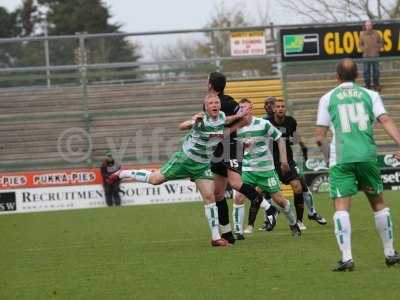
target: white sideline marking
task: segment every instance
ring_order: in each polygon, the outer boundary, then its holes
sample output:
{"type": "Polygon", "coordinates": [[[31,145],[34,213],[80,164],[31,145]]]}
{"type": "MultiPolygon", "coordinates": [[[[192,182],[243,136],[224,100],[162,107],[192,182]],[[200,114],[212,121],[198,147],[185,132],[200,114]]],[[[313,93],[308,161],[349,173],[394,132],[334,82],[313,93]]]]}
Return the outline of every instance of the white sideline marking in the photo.
{"type": "MultiPolygon", "coordinates": [[[[167,244],[187,242],[203,241],[206,240],[207,242],[207,238],[199,238],[195,239],[178,239],[164,240],[150,241],[152,240],[146,241],[147,240],[141,241],[136,241],[131,243],[125,245],[143,245],[150,244],[148,245],[155,244],[167,244]]],[[[80,244],[58,247],[46,247],[32,248],[22,249],[22,251],[30,252],[49,251],[67,249],[90,248],[91,245],[80,243],[80,244]]],[[[306,235],[326,233],[328,232],[333,234],[333,230],[329,229],[321,230],[313,230],[309,231],[308,228],[306,232],[302,234],[306,235]]],[[[286,232],[282,232],[264,233],[268,235],[278,236],[291,235],[289,230],[286,232]]],[[[92,247],[94,248],[105,247],[114,247],[116,244],[102,244],[100,245],[98,244],[92,247]]],[[[372,231],[372,229],[368,228],[352,228],[352,231],[372,231]]],[[[249,236],[254,236],[254,234],[250,234],[249,236]]],[[[259,234],[263,234],[263,232],[259,232],[259,234]]]]}

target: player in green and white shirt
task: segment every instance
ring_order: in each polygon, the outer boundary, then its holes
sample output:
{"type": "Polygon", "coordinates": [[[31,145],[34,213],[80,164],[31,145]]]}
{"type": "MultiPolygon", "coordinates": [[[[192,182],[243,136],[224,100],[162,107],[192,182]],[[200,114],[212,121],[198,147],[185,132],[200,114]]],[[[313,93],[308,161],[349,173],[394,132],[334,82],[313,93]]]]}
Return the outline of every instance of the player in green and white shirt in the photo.
{"type": "MultiPolygon", "coordinates": [[[[362,190],[366,195],[374,212],[376,227],[382,240],[386,262],[388,266],[400,263],[400,257],[393,249],[393,229],[389,209],[384,202],[383,195],[383,186],[377,161],[376,146],[373,133],[373,127],[376,119],[382,124],[385,130],[399,146],[400,144],[400,133],[393,121],[386,113],[380,95],[376,92],[364,88],[355,83],[357,75],[357,65],[352,59],[344,59],[337,65],[337,78],[340,84],[322,97],[319,103],[317,122],[316,139],[327,160],[329,153],[326,140],[327,132],[329,128],[333,135],[330,148],[330,197],[335,200],[334,204],[336,211],[334,215],[335,232],[338,244],[343,257],[333,271],[340,271],[353,270],[354,266],[351,248],[351,229],[349,211],[351,204],[351,197],[356,194],[358,190],[362,190]]],[[[395,155],[400,158],[400,151],[395,155]]]]}
{"type": "MultiPolygon", "coordinates": [[[[287,172],[289,168],[287,161],[285,142],[281,138],[282,133],[267,120],[252,116],[252,102],[246,98],[239,101],[241,110],[249,111],[251,113],[242,118],[245,125],[237,130],[237,139],[243,143],[245,148],[244,151],[242,171],[242,181],[255,187],[259,187],[262,191],[271,195],[272,201],[276,204],[278,209],[287,217],[292,234],[300,237],[301,233],[296,221],[296,216],[292,206],[288,200],[284,198],[280,188],[280,182],[276,172],[273,159],[270,148],[271,141],[278,141],[279,148],[281,153],[280,157],[281,167],[283,172],[287,172]]],[[[244,196],[238,192],[235,198],[234,213],[233,211],[234,222],[234,226],[236,233],[242,233],[244,209],[244,196]]],[[[268,214],[269,230],[272,230],[276,223],[274,214],[268,214]]],[[[268,212],[270,204],[264,200],[262,205],[268,212]]]]}
{"type": "MultiPolygon", "coordinates": [[[[203,200],[205,207],[205,214],[207,218],[211,232],[212,238],[212,246],[227,246],[228,242],[221,238],[219,231],[218,210],[215,203],[213,174],[210,169],[210,162],[216,146],[224,137],[225,125],[240,119],[246,112],[242,110],[237,115],[226,117],[224,113],[220,111],[220,99],[214,94],[208,94],[204,101],[205,113],[198,113],[190,120],[182,122],[179,127],[182,130],[190,130],[184,140],[181,151],[175,153],[172,158],[163,165],[160,170],[152,172],[147,170],[124,170],[114,174],[112,180],[116,178],[124,179],[129,178],[136,181],[149,183],[154,185],[158,185],[167,181],[172,180],[187,178],[194,180],[203,200]]],[[[228,131],[236,130],[236,126],[228,129],[228,131]]]]}

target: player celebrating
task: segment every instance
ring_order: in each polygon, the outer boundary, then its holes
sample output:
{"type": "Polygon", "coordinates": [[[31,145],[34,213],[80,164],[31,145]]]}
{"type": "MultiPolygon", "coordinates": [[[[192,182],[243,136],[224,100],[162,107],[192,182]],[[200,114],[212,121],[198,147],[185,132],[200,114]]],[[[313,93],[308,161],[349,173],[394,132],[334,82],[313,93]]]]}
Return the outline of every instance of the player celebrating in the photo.
{"type": "MultiPolygon", "coordinates": [[[[209,93],[204,100],[204,106],[206,113],[198,113],[190,120],[182,122],[178,127],[182,130],[190,130],[183,143],[182,150],[178,152],[156,172],[152,172],[147,170],[125,170],[115,173],[110,180],[130,178],[136,181],[149,183],[155,185],[163,183],[170,180],[189,178],[195,181],[196,185],[199,190],[204,202],[205,208],[205,212],[211,232],[212,240],[211,242],[212,246],[227,246],[228,242],[220,236],[219,229],[218,214],[218,210],[215,202],[213,177],[210,168],[210,164],[211,156],[217,145],[223,139],[224,133],[224,126],[242,117],[245,112],[241,111],[234,116],[226,117],[224,113],[220,111],[220,102],[218,97],[214,94],[209,93]]],[[[230,131],[235,130],[235,128],[231,128],[230,131]]]]}
{"type": "MultiPolygon", "coordinates": [[[[351,248],[351,228],[349,212],[352,196],[356,194],[359,188],[364,192],[374,213],[375,224],[383,245],[386,265],[390,266],[400,263],[400,255],[393,249],[393,229],[390,212],[383,199],[383,186],[377,161],[376,145],[374,140],[373,129],[374,121],[378,120],[396,143],[400,146],[400,132],[396,127],[393,120],[387,115],[380,96],[378,93],[364,88],[354,83],[358,74],[356,63],[350,59],[342,59],[337,66],[337,78],[340,84],[322,97],[319,102],[317,121],[316,138],[318,145],[322,148],[325,158],[329,155],[326,138],[328,127],[333,133],[330,148],[330,196],[334,201],[335,213],[333,217],[337,241],[342,257],[338,264],[332,271],[353,271],[354,265],[351,248]]],[[[400,150],[395,155],[400,159],[400,150]]]]}
{"type": "MultiPolygon", "coordinates": [[[[298,236],[302,235],[300,229],[296,221],[296,217],[290,202],[284,198],[280,190],[280,184],[279,179],[276,173],[273,159],[269,149],[269,143],[270,139],[278,143],[280,152],[280,160],[276,167],[281,167],[283,172],[289,172],[289,166],[287,160],[285,143],[281,137],[282,133],[267,120],[252,116],[252,104],[250,100],[243,98],[240,102],[240,109],[251,112],[243,118],[244,126],[237,130],[237,139],[244,143],[245,147],[243,162],[243,171],[242,178],[244,183],[260,188],[264,192],[270,193],[273,201],[281,212],[287,217],[292,234],[298,236]]],[[[244,196],[239,195],[236,199],[236,205],[234,209],[234,226],[235,230],[242,227],[244,210],[244,206],[237,207],[243,200],[244,196]]],[[[271,225],[272,229],[276,222],[272,214],[271,225]]]]}
{"type": "MultiPolygon", "coordinates": [[[[214,179],[215,185],[215,199],[218,207],[219,221],[222,227],[222,237],[232,243],[236,242],[229,222],[229,209],[225,197],[225,191],[228,183],[235,190],[246,196],[252,203],[261,203],[263,199],[262,195],[257,192],[251,185],[244,183],[241,178],[241,162],[243,154],[243,146],[238,143],[235,139],[236,136],[234,132],[230,137],[219,144],[216,149],[211,165],[211,170],[215,175],[214,179]]],[[[221,103],[221,110],[228,116],[234,115],[238,109],[238,104],[231,97],[224,94],[224,90],[226,85],[226,77],[222,74],[218,72],[214,72],[209,75],[208,86],[209,91],[217,93],[221,103]]],[[[267,213],[270,214],[275,214],[275,209],[272,205],[267,213]]]]}

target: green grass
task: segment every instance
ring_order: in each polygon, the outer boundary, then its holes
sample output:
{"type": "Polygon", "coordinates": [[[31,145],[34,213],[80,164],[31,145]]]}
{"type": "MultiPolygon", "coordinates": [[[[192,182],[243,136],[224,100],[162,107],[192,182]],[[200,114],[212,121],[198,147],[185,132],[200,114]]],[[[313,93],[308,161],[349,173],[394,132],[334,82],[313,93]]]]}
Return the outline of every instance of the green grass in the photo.
{"type": "MultiPolygon", "coordinates": [[[[355,198],[351,214],[353,230],[353,253],[356,264],[356,271],[352,273],[334,273],[330,271],[339,257],[331,221],[326,227],[306,221],[307,229],[300,239],[293,238],[289,233],[285,219],[281,216],[276,229],[273,233],[257,232],[229,248],[212,248],[209,244],[209,233],[204,214],[203,206],[199,203],[157,205],[30,214],[8,215],[0,216],[0,299],[230,299],[400,299],[399,279],[400,267],[389,268],[385,266],[380,242],[374,226],[372,214],[364,197],[355,198]]],[[[395,245],[399,248],[400,200],[396,192],[386,192],[387,201],[390,205],[395,226],[395,245]]],[[[330,221],[333,212],[330,201],[325,195],[318,195],[317,205],[321,213],[330,221]]]]}

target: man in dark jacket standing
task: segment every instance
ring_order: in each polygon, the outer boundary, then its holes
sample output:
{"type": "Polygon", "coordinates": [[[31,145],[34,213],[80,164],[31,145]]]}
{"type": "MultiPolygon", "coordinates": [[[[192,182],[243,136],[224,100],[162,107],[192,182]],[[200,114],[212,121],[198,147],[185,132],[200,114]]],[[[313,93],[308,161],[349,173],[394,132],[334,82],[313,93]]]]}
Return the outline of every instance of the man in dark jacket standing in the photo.
{"type": "Polygon", "coordinates": [[[108,180],[110,175],[116,172],[121,168],[120,164],[116,162],[112,155],[112,151],[108,151],[104,154],[106,154],[106,158],[103,162],[101,166],[101,172],[103,180],[103,185],[105,194],[106,204],[110,207],[114,205],[119,207],[121,204],[121,200],[119,192],[120,192],[120,180],[117,180],[111,183],[108,180]]]}

